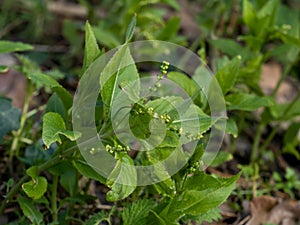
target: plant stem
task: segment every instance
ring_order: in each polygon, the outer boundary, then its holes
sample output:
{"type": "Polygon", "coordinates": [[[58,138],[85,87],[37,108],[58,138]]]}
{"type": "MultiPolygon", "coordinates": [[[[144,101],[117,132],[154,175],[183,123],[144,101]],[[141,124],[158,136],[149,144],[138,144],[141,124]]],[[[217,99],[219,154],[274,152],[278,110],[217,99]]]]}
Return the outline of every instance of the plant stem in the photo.
{"type": "Polygon", "coordinates": [[[258,149],[259,151],[259,146],[262,134],[264,128],[264,124],[265,123],[261,122],[260,123],[258,126],[254,140],[253,146],[252,148],[250,160],[251,164],[253,164],[256,160],[258,156],[259,152],[258,149]]]}
{"type": "MultiPolygon", "coordinates": [[[[71,154],[77,147],[78,146],[74,146],[64,151],[62,155],[57,155],[48,161],[44,163],[38,167],[38,173],[42,173],[41,172],[50,168],[56,165],[63,160],[63,158],[71,154]]],[[[27,181],[30,177],[28,175],[24,175],[10,191],[6,196],[6,199],[1,203],[0,208],[0,216],[2,215],[6,207],[6,206],[13,197],[19,190],[19,189],[23,183],[27,181]]]]}
{"type": "Polygon", "coordinates": [[[288,74],[292,67],[292,64],[289,64],[287,67],[286,66],[284,71],[283,74],[280,79],[277,83],[275,88],[274,89],[272,93],[272,97],[275,97],[282,83],[286,78],[288,74]]]}
{"type": "Polygon", "coordinates": [[[58,216],[57,203],[56,199],[57,195],[58,176],[56,175],[54,175],[53,178],[52,188],[51,203],[52,214],[53,222],[56,223],[58,222],[58,216]]]}
{"type": "MultiPolygon", "coordinates": [[[[280,124],[277,124],[272,130],[271,132],[264,143],[261,148],[262,151],[265,150],[270,143],[273,139],[275,135],[279,129],[280,128],[280,124]]],[[[282,114],[283,117],[294,105],[295,105],[297,101],[300,97],[300,90],[297,95],[284,111],[282,114]]]]}
{"type": "Polygon", "coordinates": [[[19,142],[21,138],[25,124],[27,117],[27,113],[29,108],[29,104],[32,97],[32,94],[34,90],[33,86],[31,82],[32,81],[27,80],[27,85],[25,99],[22,111],[20,122],[20,126],[18,130],[14,133],[14,137],[12,143],[9,158],[11,163],[14,155],[15,153],[18,157],[19,151],[19,142]]]}

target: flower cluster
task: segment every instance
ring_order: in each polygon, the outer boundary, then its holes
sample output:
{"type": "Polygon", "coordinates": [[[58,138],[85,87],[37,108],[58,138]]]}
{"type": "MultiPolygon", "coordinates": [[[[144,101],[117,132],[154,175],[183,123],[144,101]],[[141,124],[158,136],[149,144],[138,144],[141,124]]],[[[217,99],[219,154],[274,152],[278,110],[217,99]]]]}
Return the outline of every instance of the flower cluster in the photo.
{"type": "Polygon", "coordinates": [[[161,87],[161,83],[160,82],[168,72],[168,70],[170,63],[166,61],[163,61],[161,67],[160,65],[161,72],[162,73],[157,75],[157,80],[153,86],[149,88],[151,92],[157,91],[157,88],[161,87]]]}
{"type": "Polygon", "coordinates": [[[106,146],[106,151],[112,154],[115,152],[126,152],[130,151],[130,147],[128,146],[122,146],[118,144],[113,145],[115,146],[107,145],[106,146]]]}
{"type": "MultiPolygon", "coordinates": [[[[168,70],[170,63],[166,61],[163,61],[161,67],[160,66],[162,75],[166,75],[168,72],[168,70]]],[[[163,78],[162,76],[161,80],[163,78]]]]}
{"type": "Polygon", "coordinates": [[[182,127],[178,128],[175,126],[171,126],[168,128],[172,131],[174,131],[180,136],[185,136],[188,140],[192,141],[196,141],[201,139],[204,136],[200,133],[199,133],[196,135],[195,135],[188,131],[184,131],[182,127]]]}

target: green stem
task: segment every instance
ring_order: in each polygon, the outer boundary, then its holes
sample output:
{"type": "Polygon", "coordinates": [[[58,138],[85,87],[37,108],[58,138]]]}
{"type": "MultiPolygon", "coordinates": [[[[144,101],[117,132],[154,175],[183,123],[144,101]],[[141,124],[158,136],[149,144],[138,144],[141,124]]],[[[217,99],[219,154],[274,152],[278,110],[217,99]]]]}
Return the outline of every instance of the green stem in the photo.
{"type": "Polygon", "coordinates": [[[292,67],[292,64],[289,64],[287,67],[286,66],[284,71],[283,74],[280,79],[277,83],[275,88],[274,89],[272,93],[272,97],[275,97],[282,83],[286,78],[288,74],[292,67]]]}
{"type": "Polygon", "coordinates": [[[23,131],[27,117],[28,110],[29,108],[29,104],[32,97],[32,94],[34,90],[32,83],[28,80],[26,91],[25,99],[22,111],[20,122],[20,127],[17,132],[14,133],[14,137],[12,143],[10,153],[10,163],[15,153],[18,157],[19,151],[19,144],[23,131]]]}
{"type": "MultiPolygon", "coordinates": [[[[63,160],[63,158],[71,154],[77,146],[75,146],[63,151],[65,152],[61,155],[57,155],[48,161],[44,163],[38,167],[38,173],[40,173],[56,165],[63,160]]],[[[27,181],[30,177],[28,175],[24,175],[10,191],[6,196],[5,200],[3,201],[2,202],[0,206],[0,216],[2,215],[5,209],[7,204],[10,202],[13,197],[19,190],[19,189],[23,183],[27,181]]]]}
{"type": "Polygon", "coordinates": [[[54,175],[53,178],[52,190],[51,201],[51,205],[53,222],[56,223],[58,222],[58,218],[57,201],[56,202],[57,194],[58,178],[58,176],[56,175],[54,175]]]}
{"type": "Polygon", "coordinates": [[[251,164],[253,164],[256,160],[258,156],[259,152],[259,146],[262,134],[264,127],[264,123],[260,122],[260,124],[258,126],[254,140],[253,146],[252,148],[250,160],[251,164]]]}
{"type": "MultiPolygon", "coordinates": [[[[261,148],[261,151],[264,151],[273,139],[280,127],[280,124],[277,124],[272,130],[271,132],[264,143],[261,148]]],[[[289,105],[284,111],[282,114],[283,117],[294,105],[295,105],[297,101],[300,97],[300,90],[297,95],[289,105]]]]}

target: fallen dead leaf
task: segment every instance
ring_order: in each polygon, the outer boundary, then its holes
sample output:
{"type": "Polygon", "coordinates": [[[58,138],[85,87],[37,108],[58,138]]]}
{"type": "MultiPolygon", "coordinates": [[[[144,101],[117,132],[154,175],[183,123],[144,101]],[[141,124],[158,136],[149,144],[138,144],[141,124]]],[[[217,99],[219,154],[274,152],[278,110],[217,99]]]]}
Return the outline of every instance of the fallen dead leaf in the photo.
{"type": "Polygon", "coordinates": [[[263,196],[254,198],[250,204],[251,215],[251,219],[245,225],[262,225],[266,223],[286,225],[292,225],[299,221],[300,217],[299,212],[300,214],[300,203],[294,200],[280,200],[270,196],[263,196]]]}
{"type": "MultiPolygon", "coordinates": [[[[0,74],[0,95],[3,95],[11,99],[12,99],[12,103],[15,107],[22,108],[24,102],[26,90],[26,79],[24,75],[17,71],[13,69],[9,69],[6,73],[2,74],[0,74]]],[[[9,54],[0,54],[0,65],[12,66],[17,64],[17,63],[16,59],[9,54]]]]}

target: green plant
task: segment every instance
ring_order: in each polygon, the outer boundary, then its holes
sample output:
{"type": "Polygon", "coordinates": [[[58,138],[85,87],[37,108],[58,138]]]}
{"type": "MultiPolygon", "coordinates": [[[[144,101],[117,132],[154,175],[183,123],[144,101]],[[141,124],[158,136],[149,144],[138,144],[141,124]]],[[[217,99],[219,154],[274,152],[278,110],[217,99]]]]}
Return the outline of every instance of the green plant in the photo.
{"type": "MultiPolygon", "coordinates": [[[[135,63],[136,56],[130,40],[158,39],[186,45],[184,37],[177,35],[180,20],[175,16],[165,23],[163,19],[164,10],[157,7],[158,1],[117,1],[111,6],[109,0],[101,3],[111,10],[106,19],[93,26],[86,22],[84,57],[81,72],[72,66],[72,57],[81,57],[83,39],[81,35],[82,22],[64,21],[63,32],[70,45],[70,57],[64,65],[64,71],[76,71],[83,75],[72,106],[73,96],[56,79],[64,77],[59,73],[42,69],[29,54],[16,55],[21,65],[15,67],[25,75],[28,83],[24,106],[21,111],[13,107],[7,98],[0,97],[0,140],[8,159],[9,174],[22,174],[22,178],[4,176],[5,195],[0,207],[0,215],[11,204],[17,203],[22,211],[14,214],[22,224],[29,220],[34,224],[67,224],[78,223],[97,224],[101,222],[129,224],[171,224],[211,222],[220,218],[219,205],[224,202],[235,187],[239,174],[229,178],[223,178],[205,172],[206,165],[219,166],[234,157],[238,135],[244,135],[254,142],[248,162],[240,167],[249,186],[244,190],[235,191],[239,198],[248,198],[265,193],[260,175],[267,168],[266,157],[272,149],[275,153],[271,161],[283,152],[299,157],[297,136],[300,124],[294,122],[299,113],[299,93],[291,102],[283,104],[276,102],[276,94],[287,75],[299,80],[295,69],[299,60],[299,12],[288,7],[279,1],[229,1],[223,2],[211,1],[206,13],[226,12],[219,22],[217,16],[210,21],[199,20],[200,25],[206,25],[206,32],[193,43],[193,48],[201,47],[198,52],[203,62],[210,64],[216,72],[214,80],[201,75],[210,73],[203,64],[196,67],[194,74],[187,75],[180,66],[190,61],[190,54],[183,54],[175,64],[163,58],[144,67],[141,62],[135,63]],[[270,59],[282,63],[283,74],[270,97],[266,95],[259,85],[262,66],[270,59]],[[205,150],[214,129],[229,134],[234,138],[228,147],[228,151],[221,151],[217,154],[205,150]],[[96,182],[96,186],[110,203],[100,211],[86,205],[95,205],[96,197],[89,194],[89,190],[96,182]],[[272,140],[279,132],[282,122],[290,122],[282,141],[283,147],[274,151],[272,140]],[[147,185],[141,185],[141,175],[137,167],[155,165],[149,173],[147,185]],[[31,109],[30,102],[39,92],[50,99],[43,98],[43,105],[31,109]],[[153,151],[134,151],[137,139],[146,150],[154,145],[153,151]],[[243,14],[230,14],[232,7],[240,7],[243,14]],[[223,104],[227,106],[228,114],[216,113],[212,110],[222,111],[223,104]],[[176,159],[165,164],[159,164],[173,154],[176,159]],[[263,113],[255,117],[250,112],[263,108],[263,113]],[[106,49],[120,47],[105,53],[104,49],[100,50],[97,41],[106,49]],[[172,82],[174,89],[165,85],[165,80],[172,82]],[[178,94],[171,89],[184,91],[185,95],[178,94]],[[225,99],[218,98],[218,89],[225,99]],[[214,35],[225,35],[227,38],[218,38],[214,35]],[[157,75],[151,76],[152,67],[157,75]],[[224,23],[231,26],[226,30],[224,23]],[[179,170],[173,170],[180,163],[179,170]],[[136,138],[128,137],[129,132],[136,138]],[[94,103],[88,98],[94,98],[94,103]],[[212,40],[206,41],[207,36],[212,40]],[[118,20],[114,13],[118,13],[118,20]]],[[[288,169],[283,179],[274,171],[273,178],[276,182],[276,188],[288,193],[293,197],[297,197],[289,188],[300,188],[294,170],[288,169]]],[[[32,46],[17,42],[0,41],[0,53],[32,50],[32,46]]],[[[159,41],[136,52],[157,56],[164,53],[165,48],[159,46],[159,41]]],[[[81,0],[80,3],[88,8],[88,17],[96,24],[95,9],[90,1],[81,0]]],[[[180,10],[175,1],[163,1],[175,9],[180,10]]],[[[1,65],[0,72],[7,72],[11,67],[1,65]]],[[[9,1],[4,2],[9,9],[9,1]]],[[[3,13],[2,18],[9,15],[3,13]]]]}
{"type": "Polygon", "coordinates": [[[273,172],[272,178],[274,179],[275,183],[275,188],[279,190],[283,190],[284,192],[288,194],[293,198],[295,197],[295,191],[293,190],[299,190],[300,186],[300,181],[297,174],[292,168],[288,167],[287,166],[283,179],[281,176],[277,171],[273,172]]]}
{"type": "MultiPolygon", "coordinates": [[[[261,168],[265,164],[263,156],[267,154],[266,152],[270,147],[272,141],[284,121],[294,121],[299,113],[299,94],[295,95],[294,99],[287,103],[277,103],[276,98],[279,89],[288,75],[293,75],[295,66],[299,60],[299,11],[290,8],[279,1],[252,1],[244,0],[242,6],[242,18],[248,30],[246,34],[238,34],[237,41],[226,38],[216,38],[210,41],[210,44],[226,55],[219,58],[216,62],[216,69],[220,68],[220,65],[228,65],[229,60],[227,56],[233,59],[239,54],[241,57],[241,68],[236,78],[236,86],[230,90],[229,94],[224,97],[228,103],[227,109],[231,112],[235,122],[238,124],[238,130],[243,131],[249,129],[249,124],[254,123],[255,134],[252,147],[250,162],[254,167],[257,162],[261,168]],[[270,96],[266,96],[259,84],[262,66],[269,60],[273,60],[279,62],[283,68],[283,73],[270,96]],[[258,107],[249,107],[248,100],[260,104],[265,107],[263,113],[255,120],[252,115],[239,112],[234,110],[249,111],[253,111],[258,107]],[[271,131],[266,134],[270,123],[272,127],[271,131]],[[282,15],[291,15],[289,19],[282,15]],[[240,106],[231,106],[232,102],[240,106]]],[[[297,155],[296,144],[296,136],[297,125],[291,125],[284,139],[284,151],[297,155]]],[[[232,150],[235,145],[235,141],[233,141],[232,150]]],[[[225,83],[223,80],[219,83],[225,83]]]]}
{"type": "MultiPolygon", "coordinates": [[[[72,210],[77,202],[84,202],[84,196],[78,188],[77,183],[80,173],[84,176],[100,181],[111,189],[105,197],[110,201],[119,201],[126,198],[124,209],[121,214],[124,224],[134,224],[142,220],[147,224],[177,224],[184,216],[184,220],[197,220],[218,218],[218,214],[215,208],[225,200],[234,188],[238,175],[228,178],[221,178],[206,174],[202,171],[198,161],[203,154],[203,145],[200,141],[209,129],[216,121],[203,112],[200,107],[192,102],[185,102],[182,98],[173,96],[146,100],[142,98],[135,103],[130,111],[129,118],[130,128],[136,137],[143,139],[149,136],[149,124],[151,120],[166,129],[166,135],[159,146],[151,153],[140,152],[134,159],[127,154],[128,147],[123,145],[117,136],[113,135],[111,115],[111,108],[116,100],[116,93],[123,92],[130,97],[134,98],[137,93],[131,91],[126,83],[140,79],[134,63],[112,76],[110,72],[127,61],[133,62],[128,47],[128,43],[132,37],[135,25],[135,18],[131,23],[126,34],[126,42],[112,57],[104,69],[100,78],[100,83],[108,79],[100,93],[100,105],[97,125],[101,139],[105,146],[105,150],[117,161],[106,179],[83,159],[74,141],[87,134],[72,131],[71,114],[71,94],[56,81],[48,75],[39,70],[35,63],[24,56],[17,56],[22,63],[21,70],[28,78],[27,95],[21,117],[21,121],[17,132],[12,135],[13,139],[10,152],[12,161],[14,156],[19,156],[24,145],[22,140],[28,137],[29,133],[25,132],[29,127],[30,115],[35,115],[28,110],[28,105],[34,93],[42,87],[50,89],[54,92],[46,105],[46,111],[43,116],[42,133],[41,137],[36,137],[35,142],[42,138],[44,146],[32,144],[25,152],[36,151],[50,151],[46,157],[31,159],[23,159],[31,165],[26,171],[27,175],[23,177],[10,189],[1,205],[1,213],[16,194],[18,194],[18,202],[24,215],[34,224],[41,224],[50,213],[52,219],[47,219],[55,224],[60,223],[64,220],[73,221],[77,215],[72,210]],[[189,158],[187,165],[173,175],[169,175],[167,170],[162,167],[155,168],[155,174],[161,181],[148,187],[137,188],[135,168],[128,169],[126,165],[140,164],[145,165],[155,163],[167,157],[171,152],[177,152],[179,157],[189,158]],[[186,116],[196,114],[197,120],[202,121],[200,129],[190,128],[186,130],[180,130],[180,120],[176,122],[178,116],[173,104],[177,107],[189,107],[186,116]],[[191,155],[183,151],[182,147],[176,150],[179,142],[186,143],[192,141],[198,143],[195,152],[191,155]],[[70,196],[63,199],[58,203],[56,196],[60,184],[70,196]],[[123,184],[124,179],[129,179],[129,184],[123,184]],[[147,196],[147,200],[143,199],[142,193],[147,196]],[[64,207],[68,202],[69,208],[64,207]],[[132,206],[129,202],[135,202],[132,206]]],[[[88,22],[86,28],[86,42],[84,62],[84,70],[89,74],[92,70],[91,64],[104,53],[98,49],[95,37],[88,22]]],[[[155,91],[160,88],[160,81],[168,72],[169,62],[163,62],[161,73],[157,76],[157,80],[149,90],[155,91]]],[[[189,80],[182,74],[177,72],[167,75],[175,82],[182,86],[182,79],[189,80]]],[[[92,217],[88,223],[95,224],[91,221],[110,220],[101,212],[92,217]]],[[[193,99],[202,105],[208,105],[200,102],[198,89],[190,89],[193,99]]],[[[92,155],[97,154],[96,149],[91,148],[88,153],[92,155]]],[[[76,116],[77,105],[72,109],[76,116]]],[[[6,132],[17,127],[7,127],[6,132]]],[[[29,46],[23,45],[24,51],[29,46]]],[[[7,47],[10,43],[2,43],[7,47]]],[[[222,78],[222,74],[217,77],[222,78]]]]}

